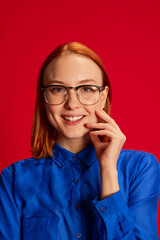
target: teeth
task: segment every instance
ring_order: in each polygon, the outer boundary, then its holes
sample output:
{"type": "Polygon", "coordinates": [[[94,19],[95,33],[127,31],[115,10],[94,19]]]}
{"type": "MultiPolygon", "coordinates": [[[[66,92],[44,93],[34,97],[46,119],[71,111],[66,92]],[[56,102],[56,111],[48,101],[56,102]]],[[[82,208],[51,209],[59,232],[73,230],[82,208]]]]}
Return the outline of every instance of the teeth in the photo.
{"type": "Polygon", "coordinates": [[[83,116],[73,117],[69,117],[65,116],[64,119],[65,119],[72,122],[76,121],[82,118],[83,118],[83,116]]]}

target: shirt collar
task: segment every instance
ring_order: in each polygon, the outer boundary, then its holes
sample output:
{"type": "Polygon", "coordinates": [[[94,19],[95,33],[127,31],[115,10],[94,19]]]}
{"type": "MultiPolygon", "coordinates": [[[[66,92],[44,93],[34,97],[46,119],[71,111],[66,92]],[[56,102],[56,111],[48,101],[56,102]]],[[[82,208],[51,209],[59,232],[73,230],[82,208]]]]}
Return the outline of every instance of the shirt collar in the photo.
{"type": "Polygon", "coordinates": [[[64,148],[59,145],[55,142],[53,149],[53,153],[54,157],[52,157],[52,159],[59,167],[63,167],[69,160],[70,159],[74,159],[72,158],[77,157],[81,160],[87,165],[89,166],[93,164],[97,159],[96,160],[95,150],[93,144],[91,144],[77,154],[75,154],[64,148]]]}

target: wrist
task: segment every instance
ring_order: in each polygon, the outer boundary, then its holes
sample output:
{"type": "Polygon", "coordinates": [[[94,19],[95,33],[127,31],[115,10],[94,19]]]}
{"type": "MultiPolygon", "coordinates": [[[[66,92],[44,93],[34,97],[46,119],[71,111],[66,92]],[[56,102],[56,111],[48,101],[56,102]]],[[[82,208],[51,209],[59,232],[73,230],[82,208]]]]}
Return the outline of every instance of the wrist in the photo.
{"type": "Polygon", "coordinates": [[[102,177],[111,178],[117,177],[118,179],[118,172],[116,167],[111,166],[107,166],[103,167],[105,166],[100,166],[100,174],[102,177]]]}
{"type": "Polygon", "coordinates": [[[101,193],[100,200],[104,200],[103,199],[108,197],[112,195],[118,191],[119,191],[120,187],[119,189],[118,177],[118,174],[117,169],[115,169],[111,171],[106,170],[108,171],[106,171],[102,170],[101,173],[101,193]]]}

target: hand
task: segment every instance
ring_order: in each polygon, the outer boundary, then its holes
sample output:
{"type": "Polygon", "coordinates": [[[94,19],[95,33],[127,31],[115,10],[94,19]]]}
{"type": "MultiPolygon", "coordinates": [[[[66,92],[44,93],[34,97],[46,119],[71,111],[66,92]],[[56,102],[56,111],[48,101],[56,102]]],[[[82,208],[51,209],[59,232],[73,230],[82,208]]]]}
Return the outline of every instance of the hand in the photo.
{"type": "Polygon", "coordinates": [[[95,150],[96,155],[99,162],[100,169],[101,185],[101,191],[100,200],[102,200],[107,197],[113,194],[119,190],[118,176],[117,167],[117,161],[121,150],[126,140],[126,138],[116,123],[105,111],[99,110],[96,109],[95,112],[98,117],[104,122],[100,123],[89,123],[85,126],[91,129],[98,129],[96,130],[91,130],[89,133],[91,140],[94,144],[95,150]],[[99,140],[101,139],[108,139],[107,141],[99,140]]]}
{"type": "Polygon", "coordinates": [[[98,117],[104,121],[104,123],[89,123],[85,125],[88,128],[93,129],[97,129],[95,130],[91,130],[89,133],[92,142],[93,142],[95,149],[96,155],[100,165],[100,167],[102,166],[116,169],[117,161],[121,150],[126,140],[126,136],[122,133],[120,129],[116,123],[105,111],[101,110],[95,109],[95,112],[98,117]],[[104,140],[106,135],[108,137],[108,141],[107,142],[99,140],[98,136],[102,137],[104,140]]]}

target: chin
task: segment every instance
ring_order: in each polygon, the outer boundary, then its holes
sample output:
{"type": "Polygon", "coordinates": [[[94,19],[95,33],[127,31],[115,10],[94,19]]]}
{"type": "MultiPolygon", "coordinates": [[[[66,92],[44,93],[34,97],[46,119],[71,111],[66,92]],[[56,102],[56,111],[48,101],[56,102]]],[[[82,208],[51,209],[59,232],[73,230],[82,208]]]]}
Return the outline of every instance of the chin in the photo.
{"type": "Polygon", "coordinates": [[[78,131],[77,132],[75,131],[71,131],[71,132],[67,134],[65,133],[66,134],[61,134],[61,137],[62,139],[64,135],[65,138],[72,139],[88,139],[89,137],[88,131],[83,131],[85,132],[80,131],[82,132],[78,131]]]}

